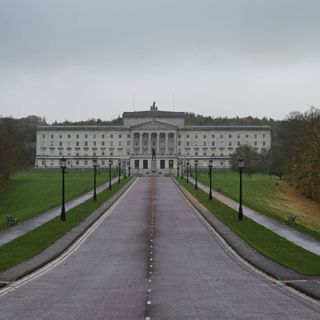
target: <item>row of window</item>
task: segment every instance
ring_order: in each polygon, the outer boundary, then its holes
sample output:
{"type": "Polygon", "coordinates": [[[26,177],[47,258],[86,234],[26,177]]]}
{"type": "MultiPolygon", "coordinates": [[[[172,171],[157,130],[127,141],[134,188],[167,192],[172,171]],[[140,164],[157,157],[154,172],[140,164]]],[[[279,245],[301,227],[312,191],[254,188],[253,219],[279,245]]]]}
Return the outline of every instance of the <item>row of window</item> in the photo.
{"type": "MultiPolygon", "coordinates": [[[[233,138],[233,134],[222,134],[218,135],[212,134],[211,137],[213,139],[220,137],[220,139],[228,138],[231,139],[233,138]]],[[[52,134],[48,135],[44,134],[42,134],[42,138],[44,139],[49,138],[54,139],[56,135],[52,134]]],[[[64,137],[71,139],[72,135],[70,134],[62,135],[64,134],[61,134],[57,135],[61,140],[64,137]]],[[[200,135],[196,134],[192,135],[188,134],[186,134],[186,138],[189,139],[190,137],[191,136],[196,139],[200,138],[200,135]]],[[[258,134],[248,135],[250,134],[245,134],[244,136],[245,138],[249,138],[250,136],[256,139],[258,136],[258,134]]],[[[90,136],[87,134],[81,135],[83,139],[84,138],[86,139],[90,136]]],[[[111,134],[110,134],[108,138],[113,139],[117,135],[111,134]]],[[[102,135],[98,137],[103,139],[106,138],[107,135],[103,134],[100,134],[102,135]]],[[[77,134],[72,136],[75,137],[77,139],[81,138],[79,134],[77,134]]],[[[202,137],[204,139],[209,138],[210,135],[207,136],[205,133],[202,137]]],[[[97,138],[97,134],[93,134],[91,138],[96,139],[97,138]]],[[[118,133],[117,138],[121,139],[123,135],[118,133]]],[[[241,138],[241,134],[236,134],[237,138],[239,139],[241,138]]],[[[262,134],[262,138],[266,138],[266,134],[262,134]]],[[[181,139],[181,134],[179,134],[177,139],[181,139]]],[[[130,139],[130,134],[128,134],[126,138],[130,139]]]]}

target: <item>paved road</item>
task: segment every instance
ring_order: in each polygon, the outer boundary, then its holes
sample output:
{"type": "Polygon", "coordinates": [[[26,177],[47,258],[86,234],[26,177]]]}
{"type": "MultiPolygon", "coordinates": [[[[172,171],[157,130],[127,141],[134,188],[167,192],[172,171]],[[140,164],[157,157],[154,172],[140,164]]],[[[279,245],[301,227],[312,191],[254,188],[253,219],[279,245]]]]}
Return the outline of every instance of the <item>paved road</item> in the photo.
{"type": "MultiPolygon", "coordinates": [[[[271,218],[245,206],[243,206],[243,213],[245,217],[248,217],[257,223],[271,230],[275,233],[301,247],[315,254],[320,255],[320,242],[314,238],[302,233],[286,224],[271,218]]],[[[239,203],[216,191],[212,190],[213,197],[235,210],[238,211],[239,207],[239,203]]],[[[204,191],[208,193],[210,189],[205,185],[198,181],[198,187],[204,191]]],[[[194,184],[196,179],[189,177],[190,182],[194,184]]]]}
{"type": "Polygon", "coordinates": [[[183,199],[169,178],[141,178],[132,187],[111,213],[73,254],[50,271],[10,292],[0,295],[0,319],[105,319],[186,319],[320,319],[320,310],[319,305],[303,298],[284,287],[264,278],[240,261],[222,243],[209,227],[193,211],[183,199]]]}

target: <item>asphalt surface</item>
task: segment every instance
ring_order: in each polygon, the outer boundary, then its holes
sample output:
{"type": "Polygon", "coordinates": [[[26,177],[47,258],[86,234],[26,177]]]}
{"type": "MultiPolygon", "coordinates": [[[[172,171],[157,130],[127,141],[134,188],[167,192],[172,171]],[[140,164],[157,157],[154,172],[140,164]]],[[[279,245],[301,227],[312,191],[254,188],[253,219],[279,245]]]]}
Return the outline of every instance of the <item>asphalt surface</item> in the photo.
{"type": "Polygon", "coordinates": [[[0,291],[0,319],[119,319],[286,319],[320,319],[320,308],[318,304],[259,274],[236,257],[203,220],[193,211],[182,197],[174,183],[168,178],[140,178],[129,190],[109,214],[86,240],[67,258],[50,270],[29,282],[0,291]]]}

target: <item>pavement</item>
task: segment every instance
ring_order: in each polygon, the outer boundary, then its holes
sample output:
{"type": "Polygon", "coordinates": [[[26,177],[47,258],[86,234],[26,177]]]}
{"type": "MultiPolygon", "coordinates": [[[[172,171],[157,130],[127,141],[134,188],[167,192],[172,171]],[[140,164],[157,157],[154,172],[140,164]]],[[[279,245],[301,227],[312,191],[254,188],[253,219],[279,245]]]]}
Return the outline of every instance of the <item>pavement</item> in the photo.
{"type": "Polygon", "coordinates": [[[52,264],[27,277],[12,283],[0,291],[0,311],[1,319],[109,319],[269,319],[320,319],[320,308],[319,303],[292,290],[279,281],[272,280],[243,261],[221,238],[185,198],[170,178],[148,177],[135,180],[117,201],[102,214],[96,223],[78,239],[76,245],[69,248],[63,257],[59,256],[52,264]]]}
{"type": "MultiPolygon", "coordinates": [[[[61,206],[51,209],[44,213],[19,223],[19,224],[15,225],[4,231],[0,232],[0,246],[1,246],[21,236],[30,231],[60,215],[61,213],[61,206]]],[[[65,210],[67,211],[90,199],[93,195],[93,190],[92,190],[84,194],[65,203],[65,210]]],[[[99,193],[103,191],[109,187],[109,182],[97,187],[96,192],[99,193]]],[[[118,178],[115,178],[111,180],[112,185],[113,184],[118,182],[118,178]]]]}
{"type": "MultiPolygon", "coordinates": [[[[284,238],[301,247],[315,254],[320,255],[320,242],[313,238],[294,229],[287,224],[268,217],[245,206],[243,206],[243,212],[244,216],[249,218],[284,238]]],[[[233,209],[238,211],[239,207],[239,203],[233,200],[214,190],[212,190],[213,197],[233,209]]],[[[198,181],[198,188],[208,193],[209,193],[209,188],[205,185],[198,181]]],[[[195,179],[189,176],[189,181],[194,184],[195,183],[195,179]]]]}

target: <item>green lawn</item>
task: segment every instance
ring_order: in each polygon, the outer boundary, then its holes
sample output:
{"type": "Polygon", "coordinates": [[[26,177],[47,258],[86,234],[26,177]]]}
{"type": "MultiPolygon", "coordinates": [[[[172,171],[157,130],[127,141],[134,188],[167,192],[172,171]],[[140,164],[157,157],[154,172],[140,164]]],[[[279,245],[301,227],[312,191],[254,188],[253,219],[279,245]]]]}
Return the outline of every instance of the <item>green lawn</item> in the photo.
{"type": "MultiPolygon", "coordinates": [[[[293,214],[298,216],[297,220],[297,224],[293,227],[314,237],[320,240],[320,204],[305,198],[299,194],[285,182],[274,176],[259,173],[250,176],[243,174],[243,203],[250,208],[276,219],[284,222],[287,216],[293,214]]],[[[213,170],[213,188],[234,200],[239,202],[239,173],[229,170],[213,170]]],[[[209,186],[209,176],[207,170],[199,170],[198,175],[198,180],[209,186]]],[[[194,178],[194,170],[193,175],[194,178]]]]}
{"type": "Polygon", "coordinates": [[[120,184],[117,183],[113,185],[111,192],[107,189],[98,195],[98,200],[94,201],[90,199],[74,208],[66,212],[66,221],[60,221],[60,217],[55,218],[22,236],[0,247],[0,271],[3,271],[20,263],[40,253],[41,252],[57,240],[82,221],[120,190],[121,187],[131,180],[131,176],[125,180],[122,179],[120,184]]]}
{"type": "MultiPolygon", "coordinates": [[[[12,177],[6,189],[0,193],[0,231],[8,227],[4,215],[12,215],[17,217],[20,222],[34,216],[42,213],[52,208],[60,205],[61,201],[61,171],[57,169],[49,169],[45,170],[33,170],[18,172],[12,177]]],[[[83,171],[76,169],[70,170],[69,168],[65,176],[65,196],[67,201],[87,192],[93,188],[93,170],[87,169],[83,171]]],[[[101,170],[100,175],[97,175],[97,186],[107,182],[109,177],[108,170],[101,170]]]]}
{"type": "Polygon", "coordinates": [[[250,245],[267,257],[291,269],[304,274],[313,275],[320,275],[320,256],[312,253],[297,246],[246,217],[243,221],[239,222],[237,218],[237,212],[218,201],[214,199],[212,201],[208,200],[208,194],[199,189],[195,192],[193,184],[187,184],[185,179],[182,181],[179,177],[178,181],[210,211],[250,245]]]}

